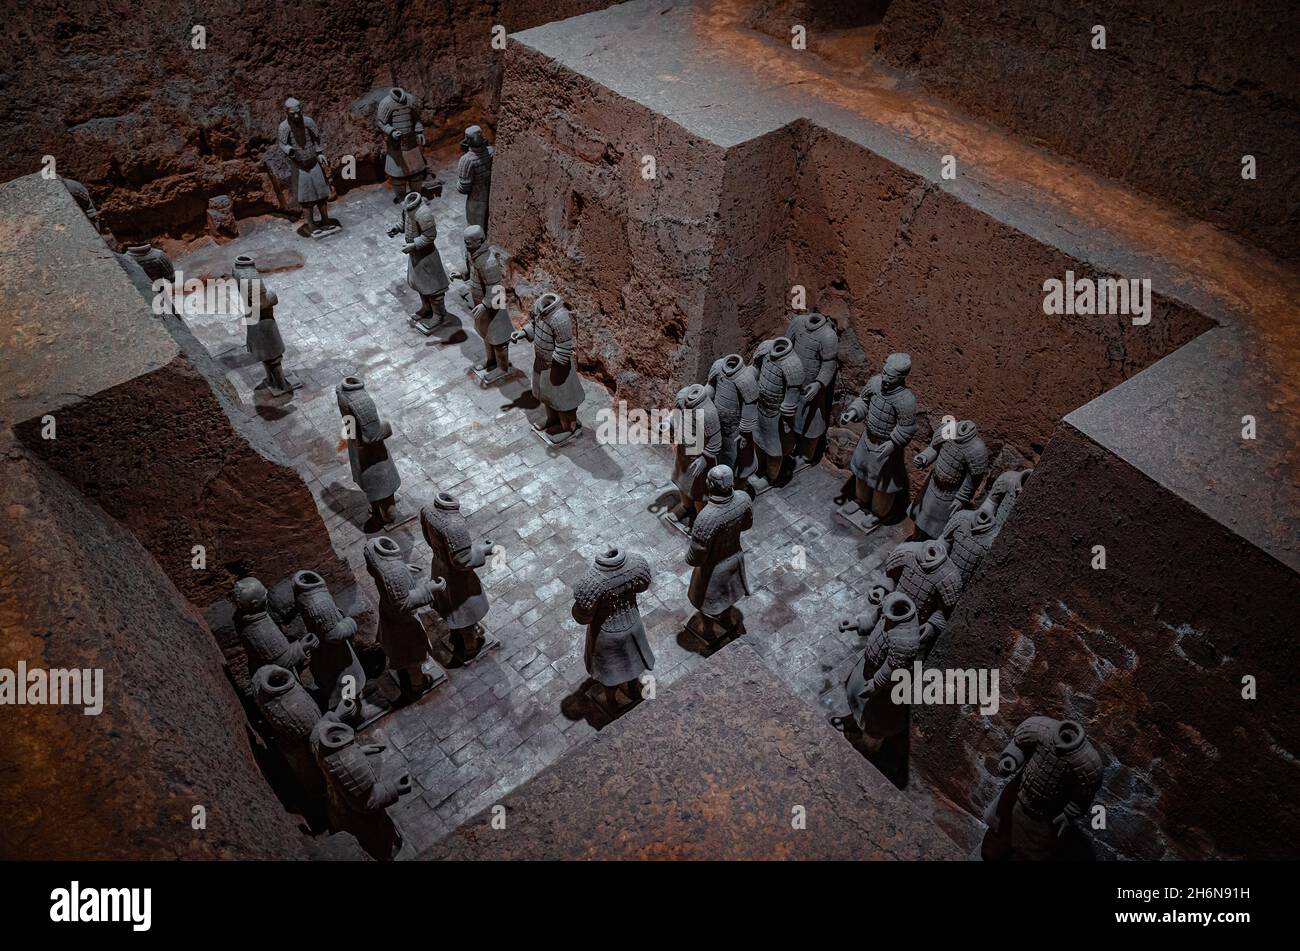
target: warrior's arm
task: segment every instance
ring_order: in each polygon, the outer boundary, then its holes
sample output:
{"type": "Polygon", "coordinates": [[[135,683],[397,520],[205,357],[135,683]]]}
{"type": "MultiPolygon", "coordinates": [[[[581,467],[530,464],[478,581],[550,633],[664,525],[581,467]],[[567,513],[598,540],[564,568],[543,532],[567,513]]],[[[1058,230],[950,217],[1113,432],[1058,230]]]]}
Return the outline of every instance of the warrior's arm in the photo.
{"type": "Polygon", "coordinates": [[[913,438],[917,430],[917,426],[914,401],[905,399],[900,401],[896,408],[897,416],[894,428],[890,435],[891,441],[900,448],[905,447],[913,438]]]}
{"type": "Polygon", "coordinates": [[[295,149],[291,142],[290,133],[287,123],[282,123],[278,131],[278,142],[280,150],[288,157],[292,158],[295,149]]]}
{"type": "Polygon", "coordinates": [[[459,161],[457,170],[458,176],[457,189],[459,193],[467,195],[471,192],[473,184],[473,169],[474,157],[472,153],[466,153],[459,161]]]}
{"type": "Polygon", "coordinates": [[[999,764],[1000,771],[1005,775],[1011,775],[1020,769],[1028,757],[1032,755],[1039,744],[1046,741],[1054,728],[1055,722],[1050,718],[1042,716],[1035,716],[1025,719],[1015,730],[1012,738],[1002,752],[999,764]]]}
{"type": "Polygon", "coordinates": [[[372,434],[368,434],[367,427],[363,426],[357,434],[358,441],[363,445],[369,445],[382,442],[387,439],[392,437],[393,433],[391,425],[388,421],[383,421],[377,431],[372,434]]]}
{"type": "Polygon", "coordinates": [[[746,434],[752,433],[756,423],[757,415],[757,402],[753,400],[744,400],[742,396],[741,416],[738,426],[739,433],[746,434]]]}
{"type": "Polygon", "coordinates": [[[824,388],[830,388],[838,367],[838,338],[830,336],[823,345],[821,351],[821,364],[816,379],[824,388]]]}
{"type": "Polygon", "coordinates": [[[356,635],[358,628],[356,620],[350,617],[344,617],[326,633],[323,639],[326,642],[339,642],[351,640],[356,635]]]}
{"type": "Polygon", "coordinates": [[[708,555],[709,547],[707,541],[701,539],[693,534],[691,537],[690,542],[685,558],[686,563],[690,566],[694,567],[703,564],[708,555]]]}

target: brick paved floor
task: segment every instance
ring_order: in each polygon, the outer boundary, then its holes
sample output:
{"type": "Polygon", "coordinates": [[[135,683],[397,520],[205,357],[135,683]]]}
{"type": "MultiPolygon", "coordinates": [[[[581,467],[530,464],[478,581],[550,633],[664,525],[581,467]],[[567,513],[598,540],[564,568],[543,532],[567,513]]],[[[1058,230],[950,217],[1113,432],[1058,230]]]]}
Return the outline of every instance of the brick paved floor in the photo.
{"type": "MultiPolygon", "coordinates": [[[[459,496],[473,528],[503,549],[481,576],[493,605],[485,623],[502,646],[465,668],[453,669],[446,684],[367,731],[407,761],[418,790],[392,810],[406,841],[400,858],[409,858],[594,735],[599,717],[574,719],[575,693],[587,679],[582,660],[584,631],[570,618],[570,586],[602,548],[613,542],[646,555],[655,572],[653,587],[640,600],[655,656],[656,702],[671,702],[673,682],[707,659],[677,643],[689,615],[686,540],[656,515],[670,492],[671,450],[660,446],[598,444],[594,437],[596,412],[612,403],[603,387],[584,380],[587,398],[578,415],[587,429],[579,444],[555,451],[541,442],[526,423],[527,380],[484,391],[467,374],[480,349],[455,281],[446,300],[469,332],[420,335],[405,319],[420,303],[406,286],[401,239],[384,234],[400,215],[385,187],[353,190],[331,211],[345,226],[341,233],[319,240],[300,237],[289,222],[271,218],[246,221],[240,238],[220,248],[197,247],[176,262],[188,277],[226,273],[236,253],[251,253],[260,261],[302,257],[304,266],[265,275],[280,300],[275,312],[287,347],[285,366],[306,384],[289,399],[274,399],[254,389],[263,372],[245,351],[238,318],[204,315],[187,318],[196,335],[223,364],[241,398],[255,407],[311,488],[338,550],[349,559],[368,598],[375,598],[362,558],[365,499],[351,481],[333,388],[344,375],[360,374],[395,433],[389,444],[404,481],[399,496],[418,507],[442,489],[459,496]]],[[[845,671],[862,646],[856,635],[839,633],[836,622],[861,601],[866,576],[901,536],[898,528],[865,538],[837,524],[831,514],[840,479],[821,468],[803,471],[790,486],[759,496],[745,546],[753,595],[741,603],[750,643],[773,671],[811,705],[838,710],[845,671]]],[[[450,189],[439,203],[439,249],[449,264],[460,262],[463,200],[450,189]]],[[[414,562],[427,566],[429,555],[416,520],[392,533],[414,562]]],[[[530,345],[512,346],[512,363],[531,367],[530,345]]]]}

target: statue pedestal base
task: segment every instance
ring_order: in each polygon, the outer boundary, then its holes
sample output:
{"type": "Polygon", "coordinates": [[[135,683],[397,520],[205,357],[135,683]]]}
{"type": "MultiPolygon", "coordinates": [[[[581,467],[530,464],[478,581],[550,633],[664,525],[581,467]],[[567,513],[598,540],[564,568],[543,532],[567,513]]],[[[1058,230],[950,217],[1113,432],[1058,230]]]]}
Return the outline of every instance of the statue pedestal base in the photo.
{"type": "Polygon", "coordinates": [[[369,514],[362,528],[366,535],[387,534],[393,530],[415,520],[419,513],[419,507],[400,500],[394,505],[392,519],[381,524],[376,521],[373,514],[369,514]]]}
{"type": "Polygon", "coordinates": [[[281,397],[289,395],[294,391],[302,388],[304,384],[298,377],[288,372],[284,372],[283,375],[288,388],[282,389],[278,388],[268,380],[263,380],[255,389],[264,391],[275,397],[281,397]]]}
{"type": "Polygon", "coordinates": [[[882,527],[885,523],[864,510],[855,501],[849,501],[837,507],[833,512],[836,519],[863,534],[868,535],[882,527]]]}
{"type": "Polygon", "coordinates": [[[659,516],[661,521],[683,535],[689,537],[691,532],[692,522],[684,518],[687,510],[679,506],[672,510],[664,512],[659,516]]]}
{"type": "Polygon", "coordinates": [[[434,316],[426,317],[419,317],[412,315],[407,318],[412,327],[425,336],[430,336],[450,321],[449,317],[438,318],[434,316]]]}
{"type": "Polygon", "coordinates": [[[554,447],[566,446],[576,441],[583,434],[583,427],[579,423],[574,430],[553,435],[547,432],[545,428],[530,422],[530,427],[545,444],[554,447]]]}
{"type": "Polygon", "coordinates": [[[456,653],[449,634],[440,638],[434,643],[435,655],[440,663],[449,668],[461,668],[469,666],[493,650],[499,647],[501,642],[497,638],[485,633],[478,649],[471,655],[460,655],[456,653]]]}
{"type": "Polygon", "coordinates": [[[300,229],[299,233],[316,240],[322,239],[338,233],[342,231],[342,226],[337,222],[332,220],[325,224],[314,228],[309,228],[305,230],[300,229]]]}
{"type": "Polygon", "coordinates": [[[706,648],[710,653],[717,650],[746,633],[741,612],[733,605],[717,618],[709,619],[697,611],[689,620],[683,631],[706,648]]]}
{"type": "Polygon", "coordinates": [[[489,371],[474,365],[468,372],[469,377],[484,389],[501,384],[510,380],[523,377],[523,372],[513,367],[507,372],[496,368],[489,371]]]}

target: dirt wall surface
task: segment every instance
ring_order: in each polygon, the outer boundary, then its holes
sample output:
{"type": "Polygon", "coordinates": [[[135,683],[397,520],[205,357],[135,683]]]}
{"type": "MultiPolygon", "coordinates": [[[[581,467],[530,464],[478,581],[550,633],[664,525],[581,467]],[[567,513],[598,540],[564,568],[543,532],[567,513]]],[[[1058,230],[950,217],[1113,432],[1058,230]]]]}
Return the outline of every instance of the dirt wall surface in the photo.
{"type": "Polygon", "coordinates": [[[6,439],[2,454],[0,541],[0,669],[102,669],[102,713],[87,716],[81,706],[50,705],[5,708],[9,720],[0,742],[0,859],[288,859],[305,857],[303,838],[259,772],[250,749],[245,717],[225,677],[217,647],[201,619],[134,536],[27,451],[6,439]],[[195,806],[203,806],[206,829],[194,830],[195,806]]]}
{"type": "Polygon", "coordinates": [[[1107,828],[1093,833],[1099,856],[1136,859],[1285,858],[1300,827],[1300,766],[1300,700],[1292,681],[1300,656],[1292,631],[1300,584],[1293,571],[1205,516],[1063,423],[1052,438],[1026,492],[964,594],[950,625],[929,656],[930,667],[1000,669],[1001,707],[991,718],[952,705],[914,709],[913,761],[943,793],[979,816],[1002,789],[996,758],[1020,719],[1037,713],[1084,723],[1107,762],[1104,786],[1096,801],[1107,809],[1107,828]],[[1244,677],[1255,678],[1257,699],[1243,699],[1244,677]],[[1105,569],[1093,569],[1096,544],[1105,548],[1105,569]]]}
{"type": "Polygon", "coordinates": [[[92,192],[107,226],[122,239],[202,232],[208,198],[220,194],[232,195],[238,215],[255,214],[281,207],[260,159],[275,139],[286,97],[295,96],[321,127],[337,187],[350,184],[337,177],[339,156],[356,156],[358,183],[382,177],[382,138],[372,123],[374,106],[394,82],[422,96],[430,145],[459,138],[467,124],[493,125],[502,52],[492,47],[494,25],[512,32],[608,5],[608,0],[370,0],[253,4],[221,0],[196,6],[156,0],[79,3],[39,0],[9,8],[1,34],[0,180],[39,171],[43,156],[54,155],[59,174],[81,180],[92,192]],[[204,27],[206,49],[193,49],[195,27],[204,27]]]}
{"type": "Polygon", "coordinates": [[[177,318],[155,316],[61,184],[32,175],[0,188],[1,280],[7,307],[2,323],[7,345],[0,419],[66,479],[136,534],[177,588],[199,608],[225,597],[236,578],[252,573],[270,584],[307,565],[323,574],[340,591],[356,583],[346,563],[337,556],[309,489],[229,390],[220,370],[181,325],[170,334],[165,323],[177,318]],[[194,568],[195,545],[203,545],[206,567],[194,568]],[[59,307],[47,304],[51,292],[58,293],[59,307]]]}
{"type": "Polygon", "coordinates": [[[1300,170],[1293,158],[1300,150],[1300,54],[1293,41],[1300,32],[1300,7],[1288,0],[1253,0],[1225,5],[1171,4],[1156,0],[1118,0],[1092,5],[1060,0],[893,0],[882,22],[877,51],[889,62],[910,71],[924,88],[1016,133],[1239,235],[1289,261],[1300,259],[1300,170]],[[1256,157],[1258,178],[1242,179],[1242,156],[1256,157]],[[1106,50],[1092,48],[1095,25],[1106,27],[1106,50]]]}

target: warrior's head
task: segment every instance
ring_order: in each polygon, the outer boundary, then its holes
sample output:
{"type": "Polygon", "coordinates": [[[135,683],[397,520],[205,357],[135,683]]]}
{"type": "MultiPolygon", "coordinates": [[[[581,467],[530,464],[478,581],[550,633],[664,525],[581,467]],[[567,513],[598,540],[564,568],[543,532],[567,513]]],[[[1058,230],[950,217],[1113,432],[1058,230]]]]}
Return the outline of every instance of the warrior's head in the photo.
{"type": "Polygon", "coordinates": [[[302,107],[300,102],[295,98],[291,97],[285,100],[284,107],[287,115],[289,119],[296,122],[302,120],[302,107]]]}
{"type": "Polygon", "coordinates": [[[238,614],[253,614],[264,610],[267,602],[267,592],[263,584],[257,579],[250,576],[237,581],[232,590],[231,599],[238,614]]]}
{"type": "Polygon", "coordinates": [[[470,225],[463,231],[463,238],[466,248],[472,252],[476,250],[482,246],[486,238],[484,230],[479,225],[470,225]]]}
{"type": "Polygon", "coordinates": [[[882,383],[885,389],[893,389],[903,386],[911,369],[911,360],[910,355],[903,353],[893,353],[886,358],[882,372],[882,383]]]}
{"type": "Polygon", "coordinates": [[[466,129],[462,145],[468,149],[483,148],[487,144],[480,126],[472,125],[466,129]]]}
{"type": "Polygon", "coordinates": [[[726,465],[716,465],[709,470],[706,477],[706,484],[709,500],[715,502],[725,502],[731,499],[734,492],[734,475],[731,468],[726,465]]]}

